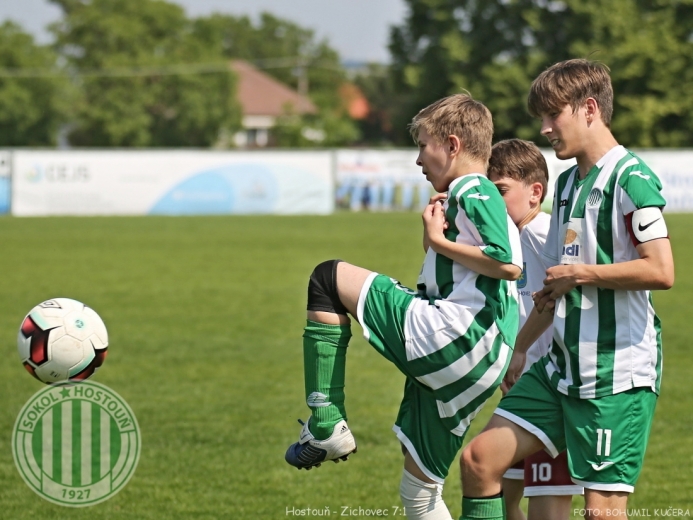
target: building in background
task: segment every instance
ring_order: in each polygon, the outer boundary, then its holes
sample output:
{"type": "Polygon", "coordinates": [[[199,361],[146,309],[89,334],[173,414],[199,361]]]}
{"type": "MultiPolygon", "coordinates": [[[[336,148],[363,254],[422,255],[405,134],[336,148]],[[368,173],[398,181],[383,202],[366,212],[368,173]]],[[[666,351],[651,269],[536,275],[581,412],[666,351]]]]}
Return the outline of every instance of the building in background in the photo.
{"type": "Polygon", "coordinates": [[[234,144],[241,148],[263,148],[271,145],[271,130],[279,117],[288,114],[304,115],[317,113],[317,108],[309,99],[256,68],[248,62],[240,60],[231,61],[231,68],[238,76],[237,93],[243,116],[242,123],[243,129],[234,135],[234,144]]]}

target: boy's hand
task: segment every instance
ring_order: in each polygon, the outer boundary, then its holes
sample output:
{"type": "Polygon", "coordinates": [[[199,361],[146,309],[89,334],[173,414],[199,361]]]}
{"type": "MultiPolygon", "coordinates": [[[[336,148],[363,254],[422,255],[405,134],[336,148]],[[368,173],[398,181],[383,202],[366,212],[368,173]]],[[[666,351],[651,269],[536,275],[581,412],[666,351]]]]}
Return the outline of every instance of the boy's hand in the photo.
{"type": "Polygon", "coordinates": [[[512,355],[506,374],[501,384],[501,390],[504,395],[512,388],[522,374],[526,361],[526,354],[515,350],[512,355]]]}
{"type": "Polygon", "coordinates": [[[578,266],[574,265],[557,265],[546,270],[546,277],[544,281],[544,290],[551,298],[555,300],[567,293],[578,285],[578,266]]]}
{"type": "Polygon", "coordinates": [[[448,224],[445,219],[445,213],[442,203],[439,201],[435,203],[427,205],[423,212],[422,216],[424,228],[424,244],[432,247],[435,243],[445,239],[444,232],[447,228],[448,224]]]}
{"type": "Polygon", "coordinates": [[[578,285],[579,273],[578,275],[579,266],[571,265],[558,265],[547,269],[543,289],[533,294],[533,300],[538,312],[544,312],[544,308],[552,311],[555,307],[555,301],[567,293],[578,285]]]}
{"type": "Polygon", "coordinates": [[[555,300],[550,297],[550,294],[547,294],[545,288],[532,294],[532,297],[535,307],[539,313],[548,312],[553,312],[555,307],[555,300]]]}
{"type": "Polygon", "coordinates": [[[444,202],[447,198],[447,193],[438,193],[434,195],[429,199],[429,204],[434,204],[437,202],[444,202]]]}

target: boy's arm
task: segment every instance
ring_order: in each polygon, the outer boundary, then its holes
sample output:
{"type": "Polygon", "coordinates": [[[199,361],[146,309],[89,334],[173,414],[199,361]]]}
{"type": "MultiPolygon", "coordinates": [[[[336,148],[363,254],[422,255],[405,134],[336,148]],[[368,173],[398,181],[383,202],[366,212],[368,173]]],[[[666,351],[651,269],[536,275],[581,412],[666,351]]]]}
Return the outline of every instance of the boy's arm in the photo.
{"type": "Polygon", "coordinates": [[[517,381],[522,374],[526,363],[526,352],[541,336],[553,322],[553,312],[547,310],[544,312],[539,312],[535,306],[532,310],[525,323],[518,333],[512,357],[502,384],[502,388],[503,392],[507,392],[517,381]]]}
{"type": "Polygon", "coordinates": [[[671,288],[674,282],[674,265],[670,242],[668,238],[662,238],[636,245],[636,249],[641,258],[621,263],[596,265],[579,264],[554,266],[548,269],[543,289],[537,293],[536,305],[540,312],[549,301],[558,299],[578,285],[585,285],[616,290],[665,290],[671,288]]]}
{"type": "Polygon", "coordinates": [[[428,205],[423,213],[424,229],[424,245],[428,244],[436,252],[480,274],[497,279],[516,280],[521,276],[521,268],[511,263],[503,263],[488,256],[477,246],[461,244],[446,239],[444,232],[446,223],[444,210],[441,204],[437,203],[428,205]]]}

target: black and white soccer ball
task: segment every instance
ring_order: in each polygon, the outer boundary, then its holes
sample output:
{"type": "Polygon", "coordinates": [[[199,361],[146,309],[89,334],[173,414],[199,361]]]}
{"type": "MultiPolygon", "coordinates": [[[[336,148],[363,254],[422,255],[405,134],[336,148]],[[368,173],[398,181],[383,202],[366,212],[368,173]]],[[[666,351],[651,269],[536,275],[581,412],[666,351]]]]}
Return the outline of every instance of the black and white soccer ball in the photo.
{"type": "Polygon", "coordinates": [[[66,381],[79,381],[88,379],[103,363],[107,353],[108,337],[106,328],[102,320],[96,312],[79,301],[66,298],[55,298],[41,303],[33,308],[22,322],[18,335],[18,349],[20,358],[27,371],[39,380],[48,384],[66,381]]]}

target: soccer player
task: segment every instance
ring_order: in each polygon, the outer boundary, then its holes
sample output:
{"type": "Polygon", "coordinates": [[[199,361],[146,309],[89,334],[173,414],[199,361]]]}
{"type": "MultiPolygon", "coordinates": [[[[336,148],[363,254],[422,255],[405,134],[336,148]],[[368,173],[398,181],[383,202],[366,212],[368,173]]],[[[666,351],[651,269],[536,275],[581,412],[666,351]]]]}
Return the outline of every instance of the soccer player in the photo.
{"type": "MultiPolygon", "coordinates": [[[[542,253],[549,227],[550,216],[540,210],[545,197],[549,176],[546,162],[539,148],[533,143],[517,139],[508,139],[493,145],[487,176],[496,186],[506,202],[508,214],[519,229],[523,261],[523,273],[517,283],[519,299],[520,327],[524,324],[533,307],[532,293],[542,290],[545,268],[542,253]]],[[[569,518],[573,494],[583,494],[582,487],[574,484],[570,479],[565,450],[555,460],[542,450],[515,464],[504,474],[502,486],[508,520],[525,520],[520,504],[523,495],[529,497],[528,516],[530,520],[557,520],[569,518]]],[[[552,328],[548,328],[528,350],[524,371],[549,352],[552,336],[552,328]]]]}
{"type": "Polygon", "coordinates": [[[671,288],[674,278],[674,266],[662,209],[665,204],[658,177],[634,154],[618,144],[610,130],[614,94],[607,67],[585,60],[568,60],[549,67],[533,81],[528,99],[529,113],[541,119],[541,130],[560,159],[576,158],[577,165],[562,173],[557,180],[550,226],[543,257],[548,266],[543,289],[534,295],[535,306],[519,334],[505,382],[514,387],[504,396],[488,425],[463,451],[461,459],[464,498],[462,519],[502,519],[501,479],[504,472],[517,461],[543,448],[554,456],[567,448],[571,480],[585,487],[585,518],[626,518],[626,505],[641,470],[661,380],[661,327],[652,303],[650,290],[671,288]],[[520,377],[527,349],[548,326],[553,326],[553,339],[550,352],[520,377]]]}
{"type": "Polygon", "coordinates": [[[309,469],[325,461],[343,458],[356,450],[356,443],[345,421],[344,390],[345,355],[351,334],[349,314],[358,320],[369,343],[407,376],[402,403],[393,428],[405,451],[404,470],[399,492],[409,518],[450,520],[450,514],[442,499],[442,486],[470,423],[501,382],[510,359],[518,322],[515,280],[521,275],[521,253],[518,230],[507,214],[505,203],[495,187],[485,176],[493,132],[491,114],[485,106],[463,93],[439,100],[417,113],[409,127],[420,148],[416,163],[437,192],[447,192],[446,202],[429,204],[423,212],[425,258],[415,292],[389,277],[337,260],[320,263],[311,274],[308,290],[308,320],[304,335],[305,396],[312,414],[302,429],[299,441],[288,448],[285,458],[292,466],[309,469]]]}

